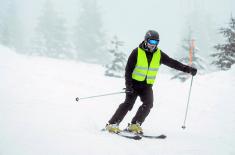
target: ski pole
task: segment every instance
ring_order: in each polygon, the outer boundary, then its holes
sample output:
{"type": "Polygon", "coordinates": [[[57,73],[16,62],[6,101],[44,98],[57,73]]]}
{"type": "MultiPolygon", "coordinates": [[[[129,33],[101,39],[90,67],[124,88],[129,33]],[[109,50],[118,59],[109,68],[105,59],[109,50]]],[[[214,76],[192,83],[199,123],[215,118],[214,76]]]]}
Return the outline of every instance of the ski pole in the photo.
{"type": "Polygon", "coordinates": [[[86,99],[99,97],[112,95],[124,93],[129,92],[127,91],[124,91],[120,92],[116,92],[104,94],[97,95],[93,96],[81,97],[76,97],[75,99],[78,103],[79,100],[86,99]]]}
{"type": "Polygon", "coordinates": [[[185,126],[188,112],[189,103],[191,92],[192,85],[193,81],[193,77],[192,75],[191,82],[189,92],[187,104],[185,115],[184,121],[183,124],[182,129],[185,129],[186,128],[186,124],[185,126]]]}

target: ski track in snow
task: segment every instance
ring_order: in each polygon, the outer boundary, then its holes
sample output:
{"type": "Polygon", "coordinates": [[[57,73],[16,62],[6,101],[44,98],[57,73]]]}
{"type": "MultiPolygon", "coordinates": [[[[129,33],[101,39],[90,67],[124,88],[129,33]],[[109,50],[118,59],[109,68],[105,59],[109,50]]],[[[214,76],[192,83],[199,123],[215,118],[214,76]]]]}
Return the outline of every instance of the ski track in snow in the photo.
{"type": "MultiPolygon", "coordinates": [[[[115,155],[141,155],[145,154],[176,155],[196,155],[200,154],[213,155],[230,155],[235,154],[235,106],[234,102],[235,82],[235,67],[228,71],[216,72],[204,75],[197,75],[194,79],[185,131],[181,128],[183,121],[187,102],[190,80],[183,83],[176,80],[170,80],[170,75],[159,72],[156,83],[154,86],[154,96],[155,100],[153,108],[143,125],[144,131],[149,134],[166,134],[168,137],[164,140],[159,140],[143,139],[139,141],[130,140],[103,132],[100,132],[124,98],[123,94],[97,98],[92,99],[82,100],[75,102],[75,97],[82,97],[112,92],[121,91],[124,86],[124,79],[111,78],[104,76],[104,68],[98,65],[81,63],[70,61],[19,55],[4,47],[0,47],[0,155],[40,155],[44,154],[53,155],[102,155],[106,154],[115,155]]],[[[141,103],[138,99],[132,111],[131,110],[120,125],[124,129],[134,115],[141,103]]]]}

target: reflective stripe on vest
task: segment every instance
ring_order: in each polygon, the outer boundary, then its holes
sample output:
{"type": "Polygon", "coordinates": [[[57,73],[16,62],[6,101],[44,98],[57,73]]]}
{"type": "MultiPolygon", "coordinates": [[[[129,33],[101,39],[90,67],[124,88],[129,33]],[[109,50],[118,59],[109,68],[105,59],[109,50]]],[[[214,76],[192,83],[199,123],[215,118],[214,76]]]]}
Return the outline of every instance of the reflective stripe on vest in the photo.
{"type": "Polygon", "coordinates": [[[155,80],[158,70],[160,66],[161,53],[159,47],[158,50],[155,52],[154,53],[152,59],[149,66],[148,67],[148,62],[145,51],[143,49],[139,48],[138,47],[137,62],[135,68],[132,74],[132,79],[134,79],[138,81],[144,81],[146,77],[147,84],[153,84],[155,80]]]}

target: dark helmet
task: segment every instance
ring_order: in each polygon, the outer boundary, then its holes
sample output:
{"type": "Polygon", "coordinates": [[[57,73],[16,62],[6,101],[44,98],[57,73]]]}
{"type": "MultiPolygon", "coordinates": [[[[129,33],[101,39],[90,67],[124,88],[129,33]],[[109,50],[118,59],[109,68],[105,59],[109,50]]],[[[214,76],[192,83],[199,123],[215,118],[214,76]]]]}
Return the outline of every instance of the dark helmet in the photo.
{"type": "Polygon", "coordinates": [[[157,31],[153,30],[148,30],[145,35],[145,41],[147,41],[149,39],[159,40],[159,33],[157,31]]]}

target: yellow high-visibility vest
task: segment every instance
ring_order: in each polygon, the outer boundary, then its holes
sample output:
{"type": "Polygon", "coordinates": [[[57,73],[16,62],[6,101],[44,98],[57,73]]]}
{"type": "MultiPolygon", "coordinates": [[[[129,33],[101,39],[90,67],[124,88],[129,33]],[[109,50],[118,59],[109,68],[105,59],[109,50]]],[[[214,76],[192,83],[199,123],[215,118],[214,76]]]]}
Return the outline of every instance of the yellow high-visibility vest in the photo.
{"type": "Polygon", "coordinates": [[[158,72],[159,66],[160,68],[161,53],[159,47],[154,53],[152,59],[150,63],[150,65],[148,65],[148,62],[145,51],[143,49],[139,48],[138,47],[137,62],[132,74],[132,79],[134,79],[138,81],[144,81],[146,78],[147,84],[154,84],[155,79],[158,72]]]}

